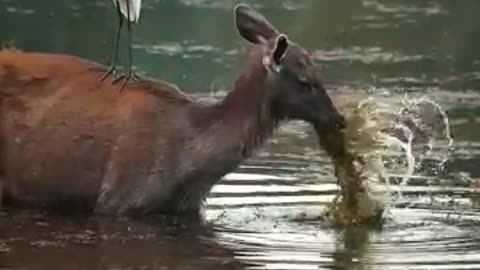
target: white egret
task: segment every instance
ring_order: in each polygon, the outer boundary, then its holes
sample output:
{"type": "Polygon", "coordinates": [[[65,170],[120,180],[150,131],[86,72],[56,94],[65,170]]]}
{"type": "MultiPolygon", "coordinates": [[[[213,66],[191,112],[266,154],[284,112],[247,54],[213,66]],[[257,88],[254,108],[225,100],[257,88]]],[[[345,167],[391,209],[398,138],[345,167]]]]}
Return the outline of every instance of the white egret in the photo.
{"type": "Polygon", "coordinates": [[[113,84],[124,79],[124,82],[122,86],[122,90],[128,80],[133,79],[138,80],[137,76],[133,73],[132,66],[132,43],[131,34],[132,30],[131,28],[132,24],[137,23],[139,19],[140,15],[142,0],[112,0],[117,11],[118,19],[119,17],[118,27],[115,38],[114,44],[113,53],[109,70],[107,71],[101,79],[101,81],[105,80],[108,76],[113,75],[115,76],[116,70],[116,64],[118,53],[118,49],[120,36],[123,24],[124,18],[126,18],[127,22],[128,46],[128,69],[126,74],[114,79],[113,84]]]}

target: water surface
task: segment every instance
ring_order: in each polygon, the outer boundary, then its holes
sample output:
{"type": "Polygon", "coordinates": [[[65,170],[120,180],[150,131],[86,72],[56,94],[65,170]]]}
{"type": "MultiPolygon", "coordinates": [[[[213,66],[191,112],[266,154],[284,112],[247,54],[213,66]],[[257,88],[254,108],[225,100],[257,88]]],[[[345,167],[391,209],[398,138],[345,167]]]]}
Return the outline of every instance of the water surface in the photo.
{"type": "MultiPolygon", "coordinates": [[[[99,217],[81,218],[54,217],[35,212],[0,214],[0,269],[359,269],[465,269],[480,268],[480,241],[477,229],[480,224],[480,197],[477,192],[480,185],[480,25],[477,18],[480,2],[473,0],[454,1],[372,0],[345,1],[323,0],[294,0],[256,1],[246,1],[263,12],[283,31],[310,50],[316,61],[323,66],[324,76],[332,95],[341,96],[362,92],[389,102],[396,102],[407,93],[411,96],[427,95],[448,111],[455,143],[444,170],[433,175],[428,165],[438,161],[434,156],[422,162],[415,176],[404,186],[402,199],[392,198],[388,221],[380,228],[361,228],[335,229],[318,220],[306,221],[297,217],[318,215],[337,192],[330,161],[318,147],[312,129],[303,123],[297,122],[284,125],[258,154],[247,161],[234,173],[227,176],[212,190],[206,211],[208,224],[203,226],[185,221],[167,221],[157,218],[147,221],[99,217]]],[[[242,57],[249,44],[240,39],[233,26],[232,8],[238,1],[214,0],[146,0],[140,23],[135,27],[134,48],[135,69],[141,74],[174,82],[187,91],[206,98],[221,98],[242,66],[242,57]]],[[[108,64],[116,20],[110,1],[90,0],[0,0],[0,42],[26,50],[67,53],[108,64]]]]}

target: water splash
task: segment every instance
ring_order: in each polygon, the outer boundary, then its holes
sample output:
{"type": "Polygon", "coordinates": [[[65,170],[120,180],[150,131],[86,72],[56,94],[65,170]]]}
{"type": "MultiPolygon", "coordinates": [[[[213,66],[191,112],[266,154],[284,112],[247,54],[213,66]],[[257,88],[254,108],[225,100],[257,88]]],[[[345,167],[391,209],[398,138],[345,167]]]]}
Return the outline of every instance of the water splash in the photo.
{"type": "Polygon", "coordinates": [[[436,160],[436,164],[434,168],[432,168],[431,176],[437,175],[444,170],[448,158],[453,148],[454,141],[451,132],[448,115],[441,105],[427,97],[423,96],[419,98],[413,98],[409,99],[406,95],[403,101],[402,100],[403,107],[399,114],[409,117],[410,121],[414,121],[416,127],[423,133],[421,137],[425,137],[426,139],[423,144],[416,142],[417,149],[419,145],[427,149],[423,153],[417,151],[417,155],[423,160],[430,158],[434,158],[436,160]]]}
{"type": "Polygon", "coordinates": [[[448,150],[454,145],[447,114],[440,105],[427,97],[411,98],[407,96],[398,103],[387,102],[372,98],[351,101],[343,106],[342,110],[347,119],[348,125],[345,135],[346,150],[354,157],[352,167],[357,172],[350,174],[339,174],[340,187],[344,188],[354,182],[361,182],[361,189],[358,193],[358,209],[354,211],[355,216],[366,217],[376,216],[381,208],[383,212],[388,212],[394,193],[397,193],[397,200],[402,200],[402,189],[414,175],[424,173],[420,171],[422,160],[435,160],[435,164],[427,173],[432,174],[438,174],[443,168],[448,156],[448,150]],[[391,183],[396,184],[396,192],[392,192],[391,183]],[[353,175],[358,175],[358,179],[351,179],[353,175]],[[365,207],[367,205],[374,207],[365,207]]]}

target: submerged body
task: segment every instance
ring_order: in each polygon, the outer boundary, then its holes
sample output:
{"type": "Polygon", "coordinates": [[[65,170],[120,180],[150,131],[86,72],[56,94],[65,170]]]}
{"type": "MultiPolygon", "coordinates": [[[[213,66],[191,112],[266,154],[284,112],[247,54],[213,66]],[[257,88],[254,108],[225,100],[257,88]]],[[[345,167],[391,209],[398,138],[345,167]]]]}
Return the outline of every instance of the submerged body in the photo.
{"type": "Polygon", "coordinates": [[[214,105],[207,105],[196,102],[172,85],[164,82],[144,81],[128,85],[123,92],[111,91],[112,85],[97,80],[100,71],[97,65],[76,58],[67,56],[4,51],[0,53],[0,177],[3,204],[9,207],[44,207],[64,210],[71,212],[75,209],[112,214],[135,214],[164,213],[178,215],[198,215],[203,201],[214,184],[234,169],[270,136],[280,121],[292,119],[309,121],[319,133],[334,131],[344,126],[344,118],[340,115],[318,79],[315,68],[305,51],[282,35],[259,14],[245,6],[238,6],[235,11],[237,27],[242,37],[255,44],[248,57],[246,66],[236,81],[234,88],[222,102],[214,105]]]}
{"type": "MultiPolygon", "coordinates": [[[[191,199],[184,198],[185,205],[167,204],[168,199],[174,200],[187,194],[174,195],[172,190],[180,178],[189,179],[193,173],[198,176],[208,172],[188,171],[194,167],[192,153],[195,141],[203,139],[191,121],[191,116],[201,117],[208,112],[200,105],[191,101],[174,88],[164,83],[144,83],[120,95],[115,91],[108,91],[112,86],[97,81],[98,72],[91,71],[92,64],[71,57],[11,52],[1,52],[0,57],[0,86],[2,98],[1,116],[2,130],[2,179],[4,183],[4,204],[62,207],[109,212],[121,212],[141,207],[143,211],[156,211],[146,206],[178,207],[189,211],[191,199]],[[152,201],[164,201],[158,204],[152,201]]],[[[204,156],[202,160],[207,161],[213,157],[204,156]]]]}
{"type": "MultiPolygon", "coordinates": [[[[239,113],[246,104],[235,102],[235,106],[207,106],[194,102],[174,87],[163,82],[142,82],[120,94],[116,91],[108,91],[113,86],[96,81],[97,72],[92,70],[92,64],[73,57],[13,52],[1,52],[0,57],[0,86],[2,98],[1,116],[2,130],[2,180],[4,184],[3,196],[4,204],[74,208],[108,213],[137,212],[196,212],[213,184],[225,174],[233,170],[244,157],[243,135],[251,120],[250,114],[243,117],[239,113]],[[224,128],[226,122],[235,124],[224,128]]],[[[269,133],[274,126],[252,127],[262,129],[269,133]]]]}

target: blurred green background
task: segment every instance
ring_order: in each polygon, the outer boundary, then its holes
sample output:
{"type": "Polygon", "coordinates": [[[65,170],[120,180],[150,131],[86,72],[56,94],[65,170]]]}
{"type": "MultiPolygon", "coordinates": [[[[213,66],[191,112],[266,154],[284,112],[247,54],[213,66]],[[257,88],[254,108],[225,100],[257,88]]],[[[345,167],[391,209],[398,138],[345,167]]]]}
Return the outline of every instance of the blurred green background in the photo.
{"type": "MultiPolygon", "coordinates": [[[[480,82],[480,23],[478,17],[480,9],[480,1],[474,0],[453,1],[449,0],[418,1],[414,0],[265,0],[245,1],[263,13],[282,31],[311,51],[316,60],[324,65],[324,76],[333,84],[377,85],[405,91],[422,91],[428,87],[441,88],[450,91],[478,90],[480,82]]],[[[241,62],[242,48],[248,46],[237,34],[233,24],[232,9],[239,1],[227,0],[144,0],[140,23],[134,27],[134,63],[138,71],[154,77],[172,81],[180,86],[196,92],[214,89],[229,88],[241,62]]],[[[11,42],[23,50],[69,53],[108,64],[117,20],[111,0],[0,0],[0,42],[7,44],[11,42]]],[[[126,49],[119,51],[126,57],[126,49]]]]}

